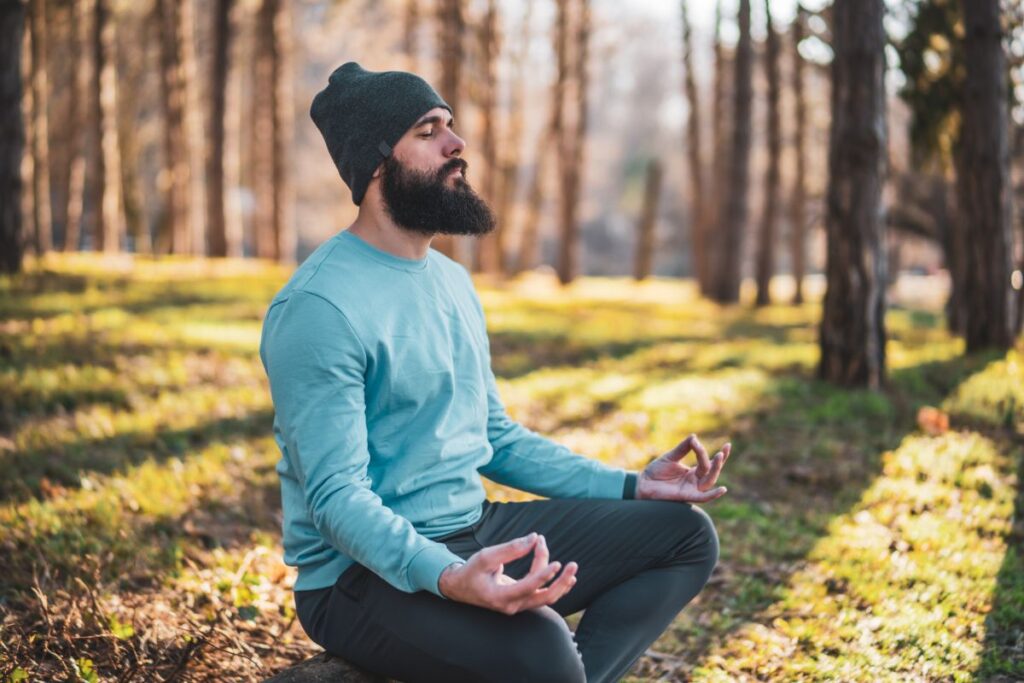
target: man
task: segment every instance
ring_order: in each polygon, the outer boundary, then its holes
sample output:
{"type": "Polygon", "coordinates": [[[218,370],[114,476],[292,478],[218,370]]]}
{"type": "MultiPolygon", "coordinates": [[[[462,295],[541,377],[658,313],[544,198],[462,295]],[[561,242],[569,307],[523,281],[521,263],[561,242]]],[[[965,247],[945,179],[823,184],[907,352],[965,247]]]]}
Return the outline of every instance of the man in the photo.
{"type": "Polygon", "coordinates": [[[312,103],[311,114],[360,212],[354,223],[315,250],[272,301],[265,318],[260,353],[269,378],[275,412],[274,435],[283,455],[277,467],[281,480],[285,561],[299,569],[295,589],[297,615],[308,636],[327,650],[376,673],[404,681],[613,681],[621,677],[705,584],[718,558],[718,539],[708,515],[688,503],[714,500],[726,491],[714,485],[731,448],[727,445],[711,459],[694,435],[636,474],[576,454],[511,420],[503,408],[492,371],[484,314],[466,269],[428,246],[437,233],[480,235],[494,229],[493,214],[465,181],[464,142],[454,131],[451,109],[423,79],[404,72],[368,72],[352,61],[338,68],[312,103]],[[486,501],[481,476],[550,498],[520,503],[486,501]],[[561,617],[586,609],[574,635],[561,617]],[[679,462],[690,451],[697,453],[696,468],[679,462]]]}

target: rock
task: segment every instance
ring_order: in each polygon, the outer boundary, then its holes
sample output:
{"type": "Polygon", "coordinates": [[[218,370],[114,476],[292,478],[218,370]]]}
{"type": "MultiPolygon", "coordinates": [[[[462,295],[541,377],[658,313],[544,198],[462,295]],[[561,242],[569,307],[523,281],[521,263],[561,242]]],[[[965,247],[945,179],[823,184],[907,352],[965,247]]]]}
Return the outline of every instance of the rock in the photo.
{"type": "Polygon", "coordinates": [[[281,671],[270,678],[263,683],[389,683],[390,679],[372,674],[338,657],[323,652],[315,656],[281,671]]]}

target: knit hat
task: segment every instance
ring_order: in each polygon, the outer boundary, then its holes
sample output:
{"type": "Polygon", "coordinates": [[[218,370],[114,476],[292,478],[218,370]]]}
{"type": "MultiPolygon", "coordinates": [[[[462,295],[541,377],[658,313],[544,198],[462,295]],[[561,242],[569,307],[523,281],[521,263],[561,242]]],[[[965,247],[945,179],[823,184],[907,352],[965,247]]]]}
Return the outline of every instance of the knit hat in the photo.
{"type": "Polygon", "coordinates": [[[354,204],[361,203],[373,173],[382,161],[391,155],[394,146],[422,115],[436,107],[452,109],[427,82],[415,74],[399,71],[369,72],[355,62],[347,62],[330,74],[328,85],[313,98],[309,114],[323,136],[330,154],[342,178],[351,190],[354,204]]]}

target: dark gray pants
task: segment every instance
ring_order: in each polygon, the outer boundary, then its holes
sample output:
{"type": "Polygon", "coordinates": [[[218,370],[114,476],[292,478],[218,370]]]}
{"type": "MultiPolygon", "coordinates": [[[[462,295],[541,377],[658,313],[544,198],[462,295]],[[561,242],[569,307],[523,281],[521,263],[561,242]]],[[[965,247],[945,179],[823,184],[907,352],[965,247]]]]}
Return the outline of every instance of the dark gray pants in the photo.
{"type": "MultiPolygon", "coordinates": [[[[352,565],[331,588],[295,592],[298,618],[309,637],[328,651],[371,671],[401,681],[441,681],[606,682],[619,680],[705,585],[718,559],[718,538],[709,516],[699,508],[686,503],[647,500],[557,499],[511,503],[485,501],[483,515],[476,524],[437,540],[465,559],[484,547],[536,532],[545,536],[552,561],[578,563],[577,584],[555,604],[510,615],[477,606],[446,600],[426,591],[407,593],[395,588],[361,565],[352,565]],[[574,635],[561,617],[585,610],[574,635]]],[[[519,580],[528,572],[533,552],[505,566],[504,573],[519,580]]]]}

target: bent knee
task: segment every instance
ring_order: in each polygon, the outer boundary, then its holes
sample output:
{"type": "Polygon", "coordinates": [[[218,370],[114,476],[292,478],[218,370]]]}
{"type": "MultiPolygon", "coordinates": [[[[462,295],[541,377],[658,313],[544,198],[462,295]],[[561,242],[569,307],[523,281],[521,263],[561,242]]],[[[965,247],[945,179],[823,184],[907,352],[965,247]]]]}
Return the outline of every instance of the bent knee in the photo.
{"type": "Polygon", "coordinates": [[[497,664],[504,669],[502,680],[544,683],[585,683],[586,679],[583,663],[571,631],[563,619],[551,608],[539,608],[514,615],[522,627],[503,645],[505,662],[497,664]]]}

